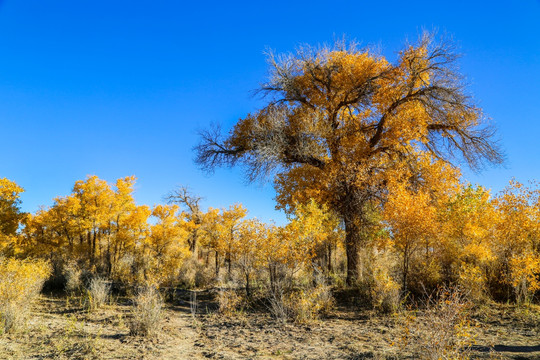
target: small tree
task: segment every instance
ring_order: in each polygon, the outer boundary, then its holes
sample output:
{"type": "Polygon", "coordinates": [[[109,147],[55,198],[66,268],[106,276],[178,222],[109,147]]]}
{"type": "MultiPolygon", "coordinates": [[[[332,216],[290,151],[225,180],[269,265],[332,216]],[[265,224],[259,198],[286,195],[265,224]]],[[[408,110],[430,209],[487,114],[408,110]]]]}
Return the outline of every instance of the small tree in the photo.
{"type": "Polygon", "coordinates": [[[19,196],[24,190],[14,182],[4,178],[0,178],[0,253],[5,252],[12,251],[14,237],[18,229],[20,223],[24,217],[24,213],[21,212],[19,207],[20,203],[19,196]]]}

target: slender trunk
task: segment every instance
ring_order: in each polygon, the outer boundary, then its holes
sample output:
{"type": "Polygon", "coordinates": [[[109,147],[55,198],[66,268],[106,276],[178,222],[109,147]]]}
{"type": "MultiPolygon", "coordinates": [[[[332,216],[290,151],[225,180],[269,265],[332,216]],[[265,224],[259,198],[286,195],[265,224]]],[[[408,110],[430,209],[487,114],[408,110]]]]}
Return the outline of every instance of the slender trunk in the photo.
{"type": "Polygon", "coordinates": [[[246,296],[249,298],[250,296],[250,279],[249,274],[247,271],[245,274],[246,285],[245,283],[246,296]]]}
{"type": "Polygon", "coordinates": [[[327,246],[328,251],[327,254],[327,269],[329,274],[333,272],[332,259],[332,245],[330,242],[327,246]]]}
{"type": "Polygon", "coordinates": [[[215,251],[215,275],[217,279],[219,275],[219,255],[218,251],[215,251]]]}
{"type": "Polygon", "coordinates": [[[407,247],[406,247],[404,252],[403,265],[403,270],[402,268],[403,274],[403,285],[402,283],[403,294],[406,294],[408,289],[407,288],[408,266],[409,268],[409,256],[407,247]]]}
{"type": "Polygon", "coordinates": [[[274,293],[276,289],[276,271],[275,264],[270,263],[268,264],[270,280],[270,285],[272,293],[274,293]]]}
{"type": "Polygon", "coordinates": [[[96,246],[96,232],[94,229],[91,236],[91,264],[93,265],[95,264],[96,246]]]}
{"type": "Polygon", "coordinates": [[[107,272],[110,278],[112,271],[112,259],[111,248],[111,244],[110,233],[107,237],[107,257],[106,255],[107,263],[107,272]]]}

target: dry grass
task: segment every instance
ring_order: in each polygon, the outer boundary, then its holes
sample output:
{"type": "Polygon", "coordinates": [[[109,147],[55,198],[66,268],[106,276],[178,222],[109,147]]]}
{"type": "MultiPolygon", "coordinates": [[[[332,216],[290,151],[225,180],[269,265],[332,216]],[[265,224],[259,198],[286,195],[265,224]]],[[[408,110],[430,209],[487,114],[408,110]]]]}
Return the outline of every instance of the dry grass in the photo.
{"type": "Polygon", "coordinates": [[[100,335],[99,330],[95,334],[86,329],[86,325],[85,321],[80,321],[75,316],[66,317],[66,320],[64,324],[63,335],[54,342],[54,347],[51,355],[56,359],[73,359],[96,360],[100,359],[100,335]]]}
{"type": "Polygon", "coordinates": [[[103,307],[108,302],[110,291],[110,285],[109,281],[103,278],[97,277],[91,280],[89,287],[87,291],[88,305],[89,310],[94,311],[99,309],[103,307]]]}
{"type": "MultiPolygon", "coordinates": [[[[133,308],[124,297],[97,312],[88,312],[78,306],[76,299],[68,301],[63,297],[42,296],[32,307],[32,315],[24,332],[0,335],[0,359],[53,359],[156,360],[220,358],[225,359],[247,359],[251,358],[272,359],[421,359],[420,353],[432,350],[424,345],[433,326],[427,311],[410,311],[402,310],[404,315],[412,316],[417,328],[409,327],[411,341],[425,341],[422,348],[391,346],[404,333],[395,315],[383,315],[373,310],[362,310],[339,303],[329,316],[319,321],[302,324],[289,322],[284,325],[273,320],[266,310],[245,310],[243,318],[216,316],[213,310],[217,308],[210,291],[199,291],[196,296],[199,307],[196,326],[190,311],[190,292],[178,293],[175,303],[162,307],[161,329],[157,337],[130,336],[130,322],[133,308]]],[[[468,309],[471,321],[478,323],[478,327],[474,326],[477,345],[469,353],[472,358],[486,359],[491,357],[489,349],[498,345],[499,352],[494,353],[505,359],[540,359],[540,350],[536,342],[540,335],[539,306],[521,307],[498,304],[485,304],[480,307],[468,309]]]]}
{"type": "Polygon", "coordinates": [[[286,300],[286,305],[289,309],[288,313],[291,315],[293,320],[297,323],[303,324],[318,320],[321,316],[329,313],[335,305],[335,302],[330,287],[322,284],[320,284],[315,287],[293,292],[286,300]]]}
{"type": "Polygon", "coordinates": [[[129,324],[130,331],[130,335],[150,337],[157,335],[161,328],[161,324],[163,308],[163,301],[158,291],[152,287],[148,287],[139,291],[135,298],[133,299],[134,305],[132,311],[132,318],[129,324]]]}
{"type": "Polygon", "coordinates": [[[65,287],[66,291],[71,292],[75,292],[79,291],[82,287],[82,271],[75,262],[70,262],[64,267],[65,287]]]}

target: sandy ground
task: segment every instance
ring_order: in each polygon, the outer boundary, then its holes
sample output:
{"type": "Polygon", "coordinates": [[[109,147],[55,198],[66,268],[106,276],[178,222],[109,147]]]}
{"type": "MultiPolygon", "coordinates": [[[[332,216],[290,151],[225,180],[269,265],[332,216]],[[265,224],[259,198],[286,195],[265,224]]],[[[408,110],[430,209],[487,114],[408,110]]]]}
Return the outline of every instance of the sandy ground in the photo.
{"type": "MultiPolygon", "coordinates": [[[[163,327],[158,336],[148,339],[129,335],[128,323],[131,316],[129,302],[120,300],[98,311],[88,312],[73,299],[60,296],[44,295],[34,306],[27,327],[15,334],[0,335],[0,359],[255,359],[410,359],[415,358],[408,348],[399,345],[403,332],[402,315],[379,315],[372,311],[341,307],[336,310],[326,318],[306,325],[282,324],[274,320],[265,311],[242,311],[227,317],[219,315],[212,310],[216,306],[209,301],[200,301],[196,316],[191,313],[189,299],[177,299],[167,305],[162,322],[163,327]]],[[[475,309],[472,318],[476,340],[471,352],[472,358],[540,359],[540,308],[536,306],[525,308],[494,304],[475,309]]],[[[424,324],[422,331],[429,331],[429,324],[424,324]]]]}

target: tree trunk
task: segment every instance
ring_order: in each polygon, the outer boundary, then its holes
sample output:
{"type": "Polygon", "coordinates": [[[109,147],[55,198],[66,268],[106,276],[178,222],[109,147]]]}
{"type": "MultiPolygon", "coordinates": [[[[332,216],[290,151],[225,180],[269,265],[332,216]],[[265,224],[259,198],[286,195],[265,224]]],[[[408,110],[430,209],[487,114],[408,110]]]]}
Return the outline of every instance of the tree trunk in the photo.
{"type": "Polygon", "coordinates": [[[333,272],[332,259],[332,243],[328,243],[327,248],[327,268],[328,274],[331,274],[333,272]]]}
{"type": "Polygon", "coordinates": [[[216,280],[219,276],[219,254],[216,250],[215,252],[215,272],[216,280]]]}
{"type": "Polygon", "coordinates": [[[409,249],[405,248],[403,262],[403,270],[402,268],[403,273],[403,277],[402,290],[404,295],[406,295],[408,290],[407,283],[408,279],[409,261],[409,257],[408,250],[409,249]]]}
{"type": "Polygon", "coordinates": [[[245,279],[246,283],[245,284],[246,296],[249,298],[251,294],[250,293],[250,280],[249,273],[246,272],[245,275],[245,279]]]}
{"type": "Polygon", "coordinates": [[[346,282],[349,286],[353,285],[357,282],[359,273],[359,247],[361,240],[359,225],[352,219],[346,220],[345,221],[345,227],[346,235],[345,242],[347,262],[347,275],[346,282]]]}
{"type": "Polygon", "coordinates": [[[197,247],[198,229],[194,230],[190,237],[189,241],[188,239],[189,250],[190,250],[192,254],[195,254],[197,247]]]}
{"type": "Polygon", "coordinates": [[[367,240],[369,236],[369,222],[364,211],[365,207],[361,202],[354,198],[349,204],[351,206],[345,206],[346,212],[342,214],[345,226],[345,246],[347,261],[347,277],[346,282],[348,286],[356,284],[359,279],[360,274],[360,256],[359,252],[367,245],[367,240]]]}

